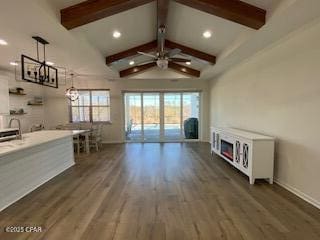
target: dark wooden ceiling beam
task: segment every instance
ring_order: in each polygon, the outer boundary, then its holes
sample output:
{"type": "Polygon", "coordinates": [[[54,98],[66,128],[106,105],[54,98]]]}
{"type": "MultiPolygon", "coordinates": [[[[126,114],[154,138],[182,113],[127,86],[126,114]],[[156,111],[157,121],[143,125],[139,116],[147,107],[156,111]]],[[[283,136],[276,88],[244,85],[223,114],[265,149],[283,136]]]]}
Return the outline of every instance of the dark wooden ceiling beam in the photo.
{"type": "Polygon", "coordinates": [[[238,23],[254,29],[260,29],[266,22],[266,10],[262,9],[241,1],[237,0],[174,0],[177,2],[207,13],[238,23]]]}
{"type": "Polygon", "coordinates": [[[154,41],[138,46],[113,55],[107,56],[106,59],[106,64],[108,65],[114,62],[119,60],[137,55],[138,55],[137,51],[146,52],[150,52],[157,49],[157,40],[154,40],[154,41]]]}
{"type": "Polygon", "coordinates": [[[133,74],[136,74],[144,71],[148,69],[156,66],[156,63],[154,62],[146,64],[138,66],[137,66],[120,71],[120,77],[123,78],[133,74]]]}
{"type": "Polygon", "coordinates": [[[68,29],[70,29],[84,25],[89,23],[112,15],[134,8],[154,1],[155,0],[94,0],[88,0],[77,4],[60,10],[61,16],[61,24],[68,29]]]}
{"type": "MultiPolygon", "coordinates": [[[[120,71],[120,77],[122,78],[127,77],[134,74],[140,73],[149,69],[158,65],[154,62],[150,63],[133,67],[120,71]]],[[[182,74],[191,76],[196,77],[200,77],[201,72],[197,70],[172,62],[169,62],[168,67],[182,74]]]]}
{"type": "Polygon", "coordinates": [[[200,77],[201,72],[197,70],[193,69],[189,67],[184,66],[173,62],[169,62],[168,66],[169,68],[174,70],[178,72],[183,74],[192,76],[197,78],[200,77]]]}
{"type": "Polygon", "coordinates": [[[216,57],[213,55],[208,54],[183,45],[173,42],[169,40],[166,40],[165,43],[166,48],[172,49],[177,48],[181,50],[182,52],[186,54],[206,61],[212,64],[215,64],[216,62],[216,57]]]}
{"type": "MultiPolygon", "coordinates": [[[[125,58],[136,56],[138,51],[145,52],[150,52],[156,50],[157,46],[157,40],[154,40],[154,41],[138,46],[110,56],[106,57],[106,64],[109,65],[114,62],[125,58]]],[[[188,47],[171,41],[166,39],[165,43],[165,47],[171,49],[177,48],[182,50],[182,52],[193,57],[204,60],[212,64],[216,64],[216,57],[213,55],[208,54],[188,47]]]]}

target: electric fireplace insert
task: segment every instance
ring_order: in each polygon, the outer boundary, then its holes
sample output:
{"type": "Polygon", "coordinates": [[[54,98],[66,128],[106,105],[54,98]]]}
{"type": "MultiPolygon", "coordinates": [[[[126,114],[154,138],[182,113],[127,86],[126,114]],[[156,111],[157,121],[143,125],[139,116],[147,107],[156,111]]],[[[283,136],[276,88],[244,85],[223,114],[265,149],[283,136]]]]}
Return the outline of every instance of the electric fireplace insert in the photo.
{"type": "Polygon", "coordinates": [[[233,144],[222,139],[221,140],[221,154],[228,159],[233,162],[234,157],[233,154],[233,144]]]}

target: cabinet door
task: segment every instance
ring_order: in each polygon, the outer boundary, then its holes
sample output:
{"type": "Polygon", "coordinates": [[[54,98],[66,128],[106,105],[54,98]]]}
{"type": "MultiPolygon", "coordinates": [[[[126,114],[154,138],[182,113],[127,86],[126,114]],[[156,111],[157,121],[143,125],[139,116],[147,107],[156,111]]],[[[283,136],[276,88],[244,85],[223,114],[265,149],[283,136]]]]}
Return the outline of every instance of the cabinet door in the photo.
{"type": "Polygon", "coordinates": [[[2,76],[0,75],[0,110],[0,114],[9,114],[9,95],[8,80],[6,76],[2,76]]]}
{"type": "Polygon", "coordinates": [[[216,138],[215,136],[216,140],[216,149],[219,153],[220,149],[220,134],[218,133],[216,133],[216,138]]]}
{"type": "Polygon", "coordinates": [[[236,140],[235,145],[235,165],[238,167],[240,167],[241,163],[241,144],[239,140],[236,140]]]}
{"type": "Polygon", "coordinates": [[[216,147],[216,135],[215,131],[212,131],[212,144],[211,142],[212,149],[213,151],[216,147]]]}
{"type": "Polygon", "coordinates": [[[249,166],[250,162],[249,163],[250,157],[250,145],[247,143],[243,143],[242,148],[242,169],[246,172],[250,171],[249,170],[249,166]]]}

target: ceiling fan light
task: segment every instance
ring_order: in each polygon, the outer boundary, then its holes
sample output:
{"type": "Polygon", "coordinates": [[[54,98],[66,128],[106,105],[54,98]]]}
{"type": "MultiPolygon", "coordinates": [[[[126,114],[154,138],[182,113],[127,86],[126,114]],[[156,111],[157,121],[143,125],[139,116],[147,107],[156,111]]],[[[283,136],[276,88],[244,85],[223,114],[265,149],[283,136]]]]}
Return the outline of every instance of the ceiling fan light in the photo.
{"type": "Polygon", "coordinates": [[[163,59],[159,59],[158,61],[157,59],[157,65],[159,68],[164,70],[168,68],[168,60],[163,59]]]}

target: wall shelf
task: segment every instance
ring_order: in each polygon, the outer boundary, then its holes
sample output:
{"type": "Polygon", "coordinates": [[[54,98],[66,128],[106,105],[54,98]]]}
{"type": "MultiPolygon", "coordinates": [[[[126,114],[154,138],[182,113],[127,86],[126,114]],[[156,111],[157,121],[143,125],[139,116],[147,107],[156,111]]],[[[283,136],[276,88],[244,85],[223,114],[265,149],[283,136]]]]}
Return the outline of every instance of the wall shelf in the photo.
{"type": "Polygon", "coordinates": [[[10,113],[11,117],[12,116],[24,115],[28,113],[10,113]]]}
{"type": "Polygon", "coordinates": [[[33,106],[42,106],[45,104],[41,103],[29,103],[26,105],[33,106]]]}
{"type": "Polygon", "coordinates": [[[28,95],[24,93],[12,92],[9,91],[9,94],[12,95],[16,95],[23,96],[28,95]]]}

